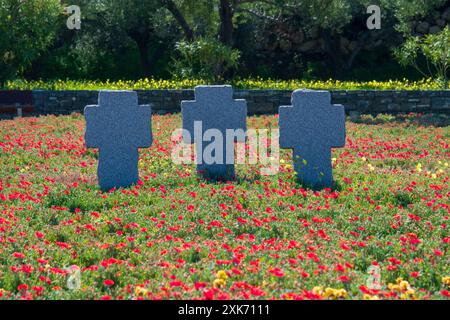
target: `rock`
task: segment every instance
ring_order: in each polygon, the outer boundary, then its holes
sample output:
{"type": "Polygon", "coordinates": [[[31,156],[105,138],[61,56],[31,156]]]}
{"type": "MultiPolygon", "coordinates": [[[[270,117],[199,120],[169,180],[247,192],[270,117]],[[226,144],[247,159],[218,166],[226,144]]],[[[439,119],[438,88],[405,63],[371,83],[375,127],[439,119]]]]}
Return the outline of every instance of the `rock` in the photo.
{"type": "Polygon", "coordinates": [[[183,139],[185,143],[196,143],[196,162],[198,171],[208,177],[215,179],[229,180],[233,178],[235,174],[234,165],[235,160],[234,151],[234,141],[239,142],[245,142],[247,107],[246,101],[242,99],[234,100],[232,86],[197,86],[195,89],[195,101],[181,101],[181,109],[183,120],[183,139]],[[226,139],[227,131],[232,129],[236,134],[234,139],[226,139]],[[203,140],[212,142],[206,145],[203,140]],[[244,134],[238,134],[240,132],[244,134]]]}
{"type": "Polygon", "coordinates": [[[416,31],[422,34],[427,34],[429,29],[429,23],[425,21],[418,23],[418,25],[416,27],[416,31]]]}
{"type": "Polygon", "coordinates": [[[359,111],[350,111],[349,114],[350,120],[354,122],[358,121],[359,120],[361,116],[361,112],[359,111]]]}
{"type": "Polygon", "coordinates": [[[268,39],[267,44],[266,46],[269,51],[272,51],[276,49],[279,43],[277,38],[271,38],[273,39],[268,39]]]}
{"type": "Polygon", "coordinates": [[[446,22],[450,22],[450,7],[448,8],[447,8],[441,16],[442,19],[448,21],[446,22]]]}
{"type": "Polygon", "coordinates": [[[340,40],[341,46],[346,47],[348,46],[350,42],[347,38],[343,37],[341,37],[340,40]]]}
{"type": "Polygon", "coordinates": [[[430,34],[436,34],[442,31],[442,29],[438,26],[432,26],[431,28],[430,26],[429,33],[430,34]]]}
{"type": "Polygon", "coordinates": [[[98,105],[89,105],[85,107],[84,112],[86,123],[85,142],[87,148],[99,148],[98,180],[101,189],[105,191],[115,188],[128,187],[138,182],[139,178],[138,171],[138,148],[143,147],[150,147],[152,143],[151,119],[152,111],[150,105],[138,106],[138,97],[136,92],[132,91],[108,91],[104,90],[99,92],[98,99],[98,105]]]}
{"type": "Polygon", "coordinates": [[[340,49],[344,54],[348,54],[349,51],[348,50],[349,40],[347,38],[343,37],[341,37],[340,42],[340,49]]]}
{"type": "Polygon", "coordinates": [[[353,51],[357,48],[358,44],[356,41],[351,41],[348,46],[349,51],[353,51]]]}
{"type": "Polygon", "coordinates": [[[434,111],[439,110],[450,110],[450,99],[445,97],[433,97],[431,101],[431,107],[434,111]]]}
{"type": "Polygon", "coordinates": [[[305,37],[304,33],[300,30],[296,32],[292,34],[291,33],[291,38],[293,43],[298,44],[302,43],[304,41],[305,37]]]}
{"type": "Polygon", "coordinates": [[[320,37],[320,31],[319,27],[315,26],[313,27],[309,30],[309,35],[312,39],[316,39],[316,38],[320,37]]]}
{"type": "Polygon", "coordinates": [[[440,18],[441,14],[439,11],[435,10],[434,10],[431,15],[434,20],[436,20],[440,18]]]}
{"type": "Polygon", "coordinates": [[[281,41],[280,39],[280,49],[286,52],[287,50],[288,52],[291,48],[291,43],[290,41],[286,39],[282,39],[281,41]]]}
{"type": "Polygon", "coordinates": [[[299,50],[303,52],[307,52],[311,51],[319,46],[319,41],[317,40],[309,40],[311,41],[307,41],[300,45],[299,50]]]}
{"type": "Polygon", "coordinates": [[[330,148],[335,147],[343,147],[345,144],[345,114],[343,105],[331,105],[331,95],[329,91],[297,90],[292,93],[292,106],[281,106],[279,110],[280,148],[293,149],[294,168],[300,181],[306,185],[316,189],[326,187],[332,187],[332,175],[331,152],[330,148]]]}
{"type": "Polygon", "coordinates": [[[441,28],[446,26],[446,21],[442,19],[438,19],[437,18],[436,23],[440,28],[441,26],[441,28]]]}
{"type": "Polygon", "coordinates": [[[318,43],[317,48],[319,50],[324,50],[325,48],[325,40],[323,38],[319,38],[321,39],[318,39],[318,43]]]}

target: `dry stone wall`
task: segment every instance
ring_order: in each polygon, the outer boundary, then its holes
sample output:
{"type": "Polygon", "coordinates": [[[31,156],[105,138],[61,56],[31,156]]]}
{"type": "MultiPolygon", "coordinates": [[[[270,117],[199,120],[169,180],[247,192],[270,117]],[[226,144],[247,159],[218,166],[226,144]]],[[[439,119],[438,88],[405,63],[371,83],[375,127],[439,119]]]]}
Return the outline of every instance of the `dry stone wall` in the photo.
{"type": "MultiPolygon", "coordinates": [[[[354,112],[365,114],[391,113],[390,114],[415,112],[430,113],[445,113],[450,114],[450,90],[434,91],[400,91],[388,90],[384,91],[370,90],[337,90],[331,91],[332,103],[344,105],[347,114],[354,112]]],[[[82,113],[85,106],[97,103],[98,91],[38,91],[33,91],[34,103],[36,114],[50,114],[61,115],[75,113],[82,113]]],[[[292,91],[288,90],[234,90],[234,99],[247,99],[248,115],[267,114],[274,114],[278,112],[278,107],[284,105],[290,105],[292,91]]],[[[194,100],[194,90],[148,90],[138,91],[139,104],[151,104],[154,113],[163,114],[180,112],[181,100],[194,100]]]]}

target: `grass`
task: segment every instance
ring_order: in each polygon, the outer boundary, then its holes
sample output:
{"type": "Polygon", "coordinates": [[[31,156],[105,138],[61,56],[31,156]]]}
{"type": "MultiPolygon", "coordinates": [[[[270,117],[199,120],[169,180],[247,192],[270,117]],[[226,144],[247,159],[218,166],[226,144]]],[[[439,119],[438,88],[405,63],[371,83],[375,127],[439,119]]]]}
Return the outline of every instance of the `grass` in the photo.
{"type": "MultiPolygon", "coordinates": [[[[438,127],[411,115],[401,118],[380,117],[376,124],[347,122],[347,143],[345,148],[333,150],[335,188],[318,191],[309,190],[297,182],[293,173],[291,153],[286,150],[281,151],[281,172],[272,176],[260,176],[258,165],[237,166],[237,180],[225,183],[207,181],[196,175],[194,165],[173,165],[170,154],[175,144],[170,141],[171,132],[182,124],[180,115],[153,116],[154,141],[152,148],[141,150],[139,166],[142,182],[135,187],[104,193],[99,191],[96,180],[97,151],[83,147],[84,118],[80,115],[18,119],[0,122],[0,299],[178,299],[182,298],[229,299],[444,299],[449,297],[450,272],[448,268],[449,231],[449,126],[438,127]],[[380,271],[380,288],[370,287],[368,268],[377,265],[380,271]]],[[[276,116],[248,117],[248,128],[278,127],[276,116]]]]}

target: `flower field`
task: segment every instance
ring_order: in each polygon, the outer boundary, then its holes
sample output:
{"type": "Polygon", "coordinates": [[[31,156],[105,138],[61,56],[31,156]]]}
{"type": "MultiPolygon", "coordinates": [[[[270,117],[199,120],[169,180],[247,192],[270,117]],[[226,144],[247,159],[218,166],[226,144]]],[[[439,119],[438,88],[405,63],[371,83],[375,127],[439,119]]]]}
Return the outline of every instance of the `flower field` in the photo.
{"type": "MultiPolygon", "coordinates": [[[[172,130],[181,126],[181,115],[153,116],[153,148],[141,150],[139,166],[142,180],[136,187],[104,193],[99,192],[96,179],[97,150],[84,148],[84,118],[80,115],[58,117],[25,118],[0,122],[0,299],[448,299],[450,292],[449,248],[450,186],[450,126],[434,126],[415,115],[373,124],[347,122],[347,142],[345,148],[333,150],[335,188],[318,191],[304,189],[294,178],[291,152],[282,149],[280,173],[270,176],[260,176],[258,165],[237,166],[237,180],[228,183],[210,182],[197,176],[193,165],[177,165],[172,162],[171,151],[178,142],[170,140],[172,130]],[[368,271],[379,270],[379,279],[368,271]]],[[[277,116],[248,117],[248,128],[277,127],[277,116]]]]}
{"type": "MultiPolygon", "coordinates": [[[[300,88],[331,90],[442,90],[442,83],[437,82],[430,78],[424,79],[417,81],[411,81],[407,79],[399,80],[358,82],[359,81],[319,80],[305,80],[297,79],[287,80],[265,79],[258,78],[254,79],[237,79],[224,82],[238,89],[263,89],[286,90],[294,90],[300,88]]],[[[144,78],[137,80],[100,81],[86,80],[62,80],[44,81],[40,80],[36,81],[19,80],[7,81],[4,85],[4,89],[11,90],[98,90],[104,89],[117,90],[152,90],[175,89],[191,89],[199,85],[212,84],[208,81],[203,79],[174,79],[168,80],[164,79],[144,78]]]]}

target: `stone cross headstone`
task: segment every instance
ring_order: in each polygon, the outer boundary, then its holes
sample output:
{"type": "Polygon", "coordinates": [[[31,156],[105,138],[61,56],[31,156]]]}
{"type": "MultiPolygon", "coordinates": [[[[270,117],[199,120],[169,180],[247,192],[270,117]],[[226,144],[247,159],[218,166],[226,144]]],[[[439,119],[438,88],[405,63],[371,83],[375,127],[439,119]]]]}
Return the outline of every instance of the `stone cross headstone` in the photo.
{"type": "Polygon", "coordinates": [[[104,90],[99,92],[98,101],[98,105],[89,105],[85,107],[84,112],[86,123],[85,141],[88,148],[99,148],[98,180],[101,190],[109,190],[113,188],[124,188],[132,185],[138,182],[139,178],[138,171],[138,148],[150,147],[152,143],[151,114],[152,115],[151,107],[147,105],[139,106],[137,93],[133,91],[110,91],[104,90]]]}
{"type": "Polygon", "coordinates": [[[235,177],[235,169],[234,165],[235,159],[234,142],[245,142],[247,107],[246,101],[242,99],[237,100],[233,99],[233,90],[231,86],[221,85],[223,86],[197,86],[195,89],[195,101],[182,101],[181,106],[183,121],[183,128],[188,134],[183,135],[184,142],[190,144],[195,143],[197,171],[209,178],[224,180],[229,180],[235,177]],[[227,139],[227,133],[233,132],[242,133],[231,139],[227,139]],[[213,143],[218,147],[209,153],[213,143]],[[215,136],[212,130],[217,133],[215,136]],[[216,135],[220,133],[220,138],[216,135]],[[212,141],[209,145],[207,141],[212,141]],[[211,154],[213,159],[209,159],[211,154]]]}
{"type": "Polygon", "coordinates": [[[306,185],[313,188],[318,189],[325,187],[331,187],[333,182],[332,174],[331,153],[331,147],[344,147],[346,134],[345,129],[345,113],[343,105],[332,105],[330,92],[326,91],[302,90],[295,90],[292,95],[292,106],[280,106],[279,111],[280,148],[293,149],[294,161],[294,167],[300,181],[306,185]]]}

